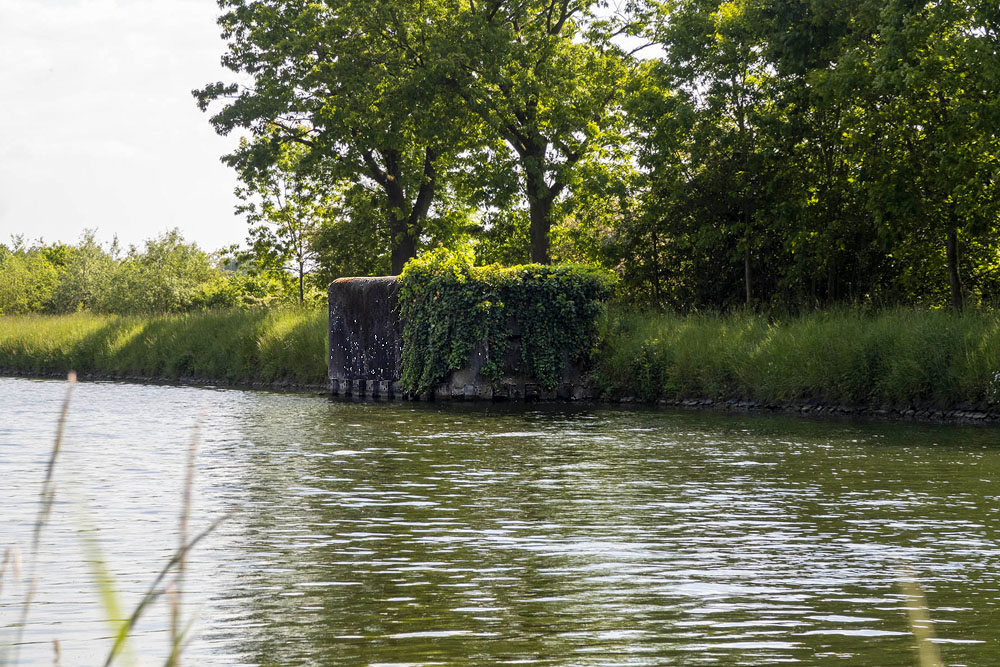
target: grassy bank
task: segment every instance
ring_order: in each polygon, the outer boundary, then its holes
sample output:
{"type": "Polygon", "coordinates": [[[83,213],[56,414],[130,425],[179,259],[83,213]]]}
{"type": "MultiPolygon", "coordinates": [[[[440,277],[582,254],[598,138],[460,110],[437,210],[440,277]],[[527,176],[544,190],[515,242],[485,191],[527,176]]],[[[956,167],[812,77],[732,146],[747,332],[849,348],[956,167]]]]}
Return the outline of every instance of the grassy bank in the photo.
{"type": "MultiPolygon", "coordinates": [[[[602,326],[603,344],[595,363],[594,380],[599,392],[609,398],[632,396],[645,400],[699,398],[747,400],[770,405],[807,402],[879,408],[1000,411],[1000,314],[897,310],[871,315],[845,310],[772,320],[752,313],[721,316],[636,313],[613,307],[602,326]]],[[[76,370],[84,375],[134,378],[203,380],[210,383],[326,385],[327,317],[325,310],[241,310],[158,316],[69,315],[0,317],[0,371],[42,375],[76,370]]]]}
{"type": "Polygon", "coordinates": [[[695,398],[736,399],[772,404],[804,401],[877,407],[996,410],[1000,394],[1000,315],[993,313],[954,314],[940,311],[894,310],[871,316],[848,310],[812,314],[775,321],[751,313],[725,316],[646,314],[611,309],[604,327],[605,344],[598,359],[596,377],[599,388],[609,395],[632,395],[646,400],[695,398]]]}
{"type": "Polygon", "coordinates": [[[84,313],[58,316],[34,315],[0,317],[0,371],[42,375],[75,370],[84,375],[200,380],[216,383],[326,385],[327,317],[325,310],[276,309],[272,310],[239,310],[156,316],[121,316],[84,313]]]}

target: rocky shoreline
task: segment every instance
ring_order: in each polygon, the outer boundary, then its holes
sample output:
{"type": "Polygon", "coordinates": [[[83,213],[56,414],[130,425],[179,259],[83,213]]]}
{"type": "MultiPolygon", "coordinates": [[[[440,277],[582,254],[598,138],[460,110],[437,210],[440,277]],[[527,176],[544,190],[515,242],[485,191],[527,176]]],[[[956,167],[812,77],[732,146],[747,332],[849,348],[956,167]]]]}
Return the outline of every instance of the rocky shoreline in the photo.
{"type": "MultiPolygon", "coordinates": [[[[950,424],[971,424],[1000,425],[1000,413],[986,409],[967,408],[941,409],[931,407],[913,408],[837,405],[813,401],[788,402],[775,404],[742,399],[717,399],[705,398],[661,399],[652,403],[634,396],[590,397],[583,400],[555,399],[541,402],[578,402],[602,404],[628,405],[736,413],[762,413],[840,418],[858,418],[950,424]]],[[[329,385],[305,384],[288,381],[244,383],[201,377],[152,377],[103,373],[78,373],[79,379],[87,381],[116,381],[173,386],[215,387],[315,394],[333,397],[329,385]]],[[[65,373],[56,371],[26,372],[21,370],[0,368],[0,376],[45,379],[65,378],[65,373]]],[[[338,400],[353,401],[384,402],[386,398],[370,397],[339,397],[338,400]]]]}
{"type": "MultiPolygon", "coordinates": [[[[233,382],[213,378],[195,377],[178,377],[129,375],[94,372],[77,372],[78,380],[91,381],[124,382],[170,386],[217,387],[302,393],[321,394],[325,395],[329,393],[329,387],[324,384],[306,384],[289,381],[261,382],[233,382]]],[[[57,371],[47,371],[31,372],[15,369],[0,368],[0,377],[14,377],[30,379],[65,379],[67,372],[57,371]]]]}

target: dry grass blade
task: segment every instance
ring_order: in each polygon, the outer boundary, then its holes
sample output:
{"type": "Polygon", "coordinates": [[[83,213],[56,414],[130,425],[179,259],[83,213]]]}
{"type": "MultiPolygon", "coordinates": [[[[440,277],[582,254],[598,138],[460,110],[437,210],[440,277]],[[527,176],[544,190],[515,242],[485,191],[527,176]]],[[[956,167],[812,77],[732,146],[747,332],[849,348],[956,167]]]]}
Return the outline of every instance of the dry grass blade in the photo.
{"type": "Polygon", "coordinates": [[[130,634],[132,629],[150,605],[166,592],[161,586],[166,577],[191,550],[205,538],[213,532],[227,519],[234,514],[235,510],[229,512],[218,518],[175,553],[158,574],[131,615],[123,624],[112,648],[104,664],[108,667],[112,664],[130,634]]]}
{"type": "MultiPolygon", "coordinates": [[[[31,538],[29,587],[22,606],[21,616],[17,624],[13,643],[14,657],[10,662],[16,663],[18,647],[21,643],[31,607],[37,590],[38,583],[37,562],[41,536],[51,514],[55,496],[54,474],[57,461],[62,448],[71,399],[77,378],[76,373],[71,371],[67,376],[68,385],[60,413],[53,447],[46,468],[46,472],[40,495],[40,505],[34,524],[31,538]]],[[[0,664],[6,664],[6,656],[0,656],[0,664]]]]}
{"type": "Polygon", "coordinates": [[[907,600],[906,612],[910,627],[916,639],[918,656],[918,663],[920,667],[943,667],[942,657],[939,648],[934,642],[933,622],[930,617],[926,598],[913,572],[906,572],[900,579],[900,585],[907,600]]]}

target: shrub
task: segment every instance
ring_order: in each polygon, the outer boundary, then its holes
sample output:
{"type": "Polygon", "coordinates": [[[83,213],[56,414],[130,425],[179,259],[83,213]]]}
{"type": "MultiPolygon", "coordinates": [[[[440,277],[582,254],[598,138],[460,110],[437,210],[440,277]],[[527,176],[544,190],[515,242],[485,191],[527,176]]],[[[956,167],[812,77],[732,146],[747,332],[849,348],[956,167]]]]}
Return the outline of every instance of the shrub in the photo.
{"type": "Polygon", "coordinates": [[[21,314],[49,309],[59,278],[58,269],[37,249],[23,250],[11,252],[0,246],[4,252],[0,253],[0,315],[21,314]]]}
{"type": "Polygon", "coordinates": [[[105,311],[123,313],[154,312],[162,313],[190,311],[196,307],[205,285],[219,278],[219,272],[213,266],[211,257],[192,243],[185,243],[179,231],[175,229],[146,242],[143,252],[133,247],[126,258],[118,266],[112,277],[104,307],[105,311]]]}
{"type": "Polygon", "coordinates": [[[449,373],[468,364],[476,343],[483,343],[486,359],[482,373],[495,382],[501,378],[511,325],[516,322],[521,331],[521,361],[525,370],[549,390],[560,382],[564,353],[577,360],[590,354],[596,339],[596,321],[613,289],[614,279],[610,273],[593,267],[573,265],[552,266],[524,265],[504,268],[498,265],[475,267],[471,256],[439,250],[410,261],[400,277],[400,314],[404,322],[401,384],[405,391],[424,394],[449,373]]]}

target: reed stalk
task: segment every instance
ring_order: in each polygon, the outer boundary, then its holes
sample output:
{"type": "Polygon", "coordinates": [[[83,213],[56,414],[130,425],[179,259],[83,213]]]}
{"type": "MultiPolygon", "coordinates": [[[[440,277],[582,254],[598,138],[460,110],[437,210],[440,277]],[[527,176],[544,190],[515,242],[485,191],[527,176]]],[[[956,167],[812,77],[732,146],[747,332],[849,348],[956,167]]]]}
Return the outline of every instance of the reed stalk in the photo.
{"type": "MultiPolygon", "coordinates": [[[[200,426],[196,425],[187,453],[186,464],[179,517],[179,543],[172,556],[159,571],[134,608],[117,627],[113,643],[103,665],[110,666],[121,656],[134,627],[151,605],[167,592],[171,593],[170,622],[171,649],[164,667],[180,667],[185,638],[189,635],[190,623],[184,628],[182,621],[182,597],[189,553],[235,512],[231,511],[217,518],[193,537],[189,537],[189,526],[192,509],[197,450],[200,440],[200,426]],[[167,588],[163,585],[172,572],[175,576],[167,588]]],[[[39,499],[38,509],[32,528],[28,565],[28,587],[20,606],[20,616],[14,627],[13,643],[0,648],[0,667],[12,667],[18,664],[19,650],[39,585],[38,561],[43,532],[51,517],[57,491],[56,468],[63,445],[72,396],[76,381],[76,372],[70,372],[67,377],[69,383],[60,412],[53,446],[48,459],[39,499]]],[[[101,594],[105,615],[109,619],[122,618],[112,579],[100,550],[99,540],[88,531],[79,531],[101,594]]],[[[0,592],[9,569],[13,579],[21,579],[20,555],[15,547],[7,547],[0,562],[0,592]]],[[[58,640],[53,640],[53,664],[58,667],[62,660],[62,648],[58,640]]]]}
{"type": "Polygon", "coordinates": [[[935,635],[926,597],[913,572],[907,572],[900,579],[900,586],[907,601],[905,608],[909,625],[916,640],[916,644],[919,667],[943,667],[944,663],[938,646],[934,643],[935,635]]]}

